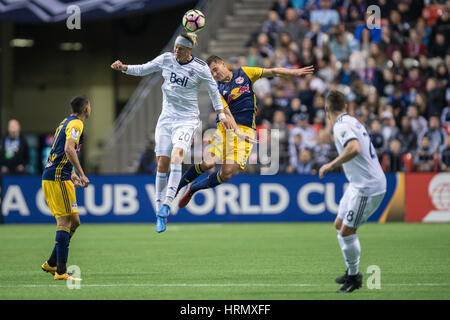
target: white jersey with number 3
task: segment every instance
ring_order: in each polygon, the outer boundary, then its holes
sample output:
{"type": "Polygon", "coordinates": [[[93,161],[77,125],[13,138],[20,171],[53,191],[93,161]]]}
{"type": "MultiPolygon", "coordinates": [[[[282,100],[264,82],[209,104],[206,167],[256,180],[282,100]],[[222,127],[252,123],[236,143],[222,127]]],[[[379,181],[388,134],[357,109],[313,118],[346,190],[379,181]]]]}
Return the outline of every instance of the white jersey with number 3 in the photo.
{"type": "Polygon", "coordinates": [[[338,117],[333,128],[333,133],[335,144],[339,154],[341,154],[348,142],[356,139],[359,143],[361,151],[358,155],[351,160],[343,164],[345,174],[351,185],[363,195],[372,196],[384,193],[386,192],[386,178],[377,157],[376,153],[369,136],[364,126],[355,118],[344,113],[338,117]]]}

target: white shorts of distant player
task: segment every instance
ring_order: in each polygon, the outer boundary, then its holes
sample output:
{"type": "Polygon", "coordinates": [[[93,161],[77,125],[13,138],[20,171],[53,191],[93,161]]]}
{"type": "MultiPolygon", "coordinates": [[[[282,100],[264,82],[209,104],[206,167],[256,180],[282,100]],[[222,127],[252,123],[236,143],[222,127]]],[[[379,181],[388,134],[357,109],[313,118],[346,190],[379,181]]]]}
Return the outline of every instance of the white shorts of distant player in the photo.
{"type": "Polygon", "coordinates": [[[155,132],[155,150],[156,156],[165,156],[170,157],[173,148],[179,148],[183,149],[185,154],[190,149],[195,131],[200,124],[200,120],[197,118],[187,120],[185,119],[161,118],[158,121],[155,132]]]}
{"type": "Polygon", "coordinates": [[[370,217],[377,209],[381,203],[384,197],[385,193],[369,196],[365,195],[360,192],[350,184],[346,190],[339,204],[338,217],[344,222],[342,223],[348,227],[357,229],[370,218],[370,217]]]}

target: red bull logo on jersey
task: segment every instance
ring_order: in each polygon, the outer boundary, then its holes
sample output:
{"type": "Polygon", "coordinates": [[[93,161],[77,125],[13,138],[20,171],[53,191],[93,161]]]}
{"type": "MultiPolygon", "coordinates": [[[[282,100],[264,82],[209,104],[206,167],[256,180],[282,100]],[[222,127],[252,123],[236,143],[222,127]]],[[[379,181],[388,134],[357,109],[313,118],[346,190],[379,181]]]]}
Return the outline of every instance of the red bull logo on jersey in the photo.
{"type": "Polygon", "coordinates": [[[246,93],[250,93],[250,89],[249,84],[245,84],[247,85],[236,88],[232,89],[232,90],[228,97],[227,101],[228,105],[232,100],[239,98],[242,94],[246,93]]]}

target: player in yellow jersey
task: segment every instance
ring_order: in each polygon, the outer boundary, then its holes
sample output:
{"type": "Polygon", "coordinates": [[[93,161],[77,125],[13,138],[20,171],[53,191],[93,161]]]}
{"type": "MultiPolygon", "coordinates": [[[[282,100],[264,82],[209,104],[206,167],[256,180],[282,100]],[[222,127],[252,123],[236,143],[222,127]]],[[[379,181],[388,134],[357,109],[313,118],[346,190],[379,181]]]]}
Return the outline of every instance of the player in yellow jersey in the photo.
{"type": "MultiPolygon", "coordinates": [[[[223,60],[217,56],[211,56],[206,60],[214,78],[217,82],[226,115],[235,120],[238,128],[243,135],[252,139],[255,137],[256,126],[255,121],[257,109],[256,98],[253,88],[253,83],[263,77],[298,77],[313,73],[313,66],[295,69],[287,68],[273,68],[241,67],[235,72],[230,71],[223,60]]],[[[222,125],[218,123],[216,132],[211,139],[207,150],[210,154],[209,159],[204,159],[201,164],[196,164],[183,175],[179,185],[178,190],[191,183],[179,201],[178,207],[182,208],[188,204],[194,193],[202,189],[211,188],[227,181],[241,169],[244,170],[253,145],[248,139],[242,139],[234,133],[224,129],[222,125]],[[199,182],[192,182],[206,171],[214,167],[220,159],[222,162],[221,169],[199,182]]]]}
{"type": "Polygon", "coordinates": [[[57,226],[56,237],[56,243],[50,257],[41,267],[44,271],[49,272],[54,275],[54,280],[82,280],[73,277],[67,273],[66,265],[70,240],[73,234],[80,223],[75,193],[75,187],[87,187],[90,181],[86,176],[80,164],[77,153],[83,141],[83,134],[84,120],[90,116],[91,108],[89,100],[84,96],[76,96],[70,102],[72,113],[60,123],[55,133],[54,140],[42,177],[42,186],[45,197],[52,214],[56,219],[57,226]],[[76,172],[72,169],[75,168],[76,172]]]}

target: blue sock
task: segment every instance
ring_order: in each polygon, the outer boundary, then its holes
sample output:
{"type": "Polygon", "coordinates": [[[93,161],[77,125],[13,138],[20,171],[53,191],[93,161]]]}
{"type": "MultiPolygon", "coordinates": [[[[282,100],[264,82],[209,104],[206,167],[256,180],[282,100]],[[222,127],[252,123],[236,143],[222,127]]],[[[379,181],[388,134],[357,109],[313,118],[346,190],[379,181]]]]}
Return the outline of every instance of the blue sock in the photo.
{"type": "MultiPolygon", "coordinates": [[[[47,261],[49,265],[49,266],[53,267],[56,266],[57,262],[56,253],[57,252],[56,247],[56,243],[55,245],[52,252],[50,257],[47,261]]],[[[71,239],[75,231],[76,230],[71,230],[70,233],[70,239],[71,239]]]]}
{"type": "Polygon", "coordinates": [[[56,243],[55,247],[56,251],[57,271],[58,274],[62,274],[66,273],[66,266],[68,255],[69,246],[70,240],[70,233],[69,229],[63,228],[58,228],[56,234],[56,243]]]}
{"type": "Polygon", "coordinates": [[[205,179],[197,183],[192,184],[191,186],[190,193],[194,193],[200,190],[209,188],[213,188],[222,183],[223,182],[220,178],[220,171],[211,174],[205,179]]]}
{"type": "Polygon", "coordinates": [[[195,164],[195,165],[189,168],[184,174],[181,178],[177,191],[177,192],[180,190],[189,183],[193,181],[197,178],[204,173],[200,167],[200,164],[195,164]]]}

